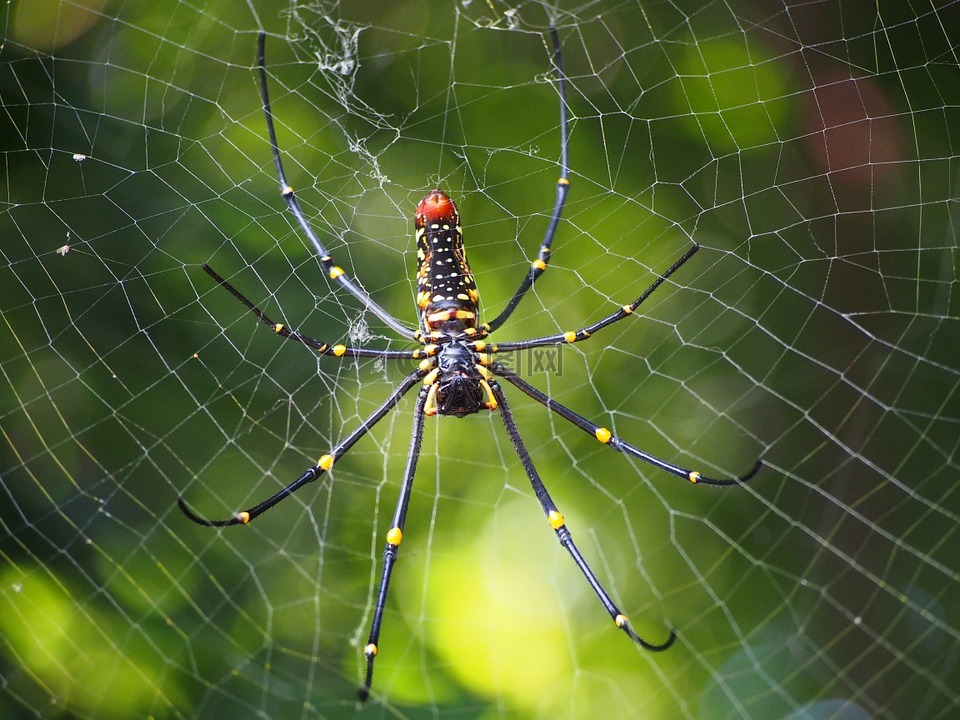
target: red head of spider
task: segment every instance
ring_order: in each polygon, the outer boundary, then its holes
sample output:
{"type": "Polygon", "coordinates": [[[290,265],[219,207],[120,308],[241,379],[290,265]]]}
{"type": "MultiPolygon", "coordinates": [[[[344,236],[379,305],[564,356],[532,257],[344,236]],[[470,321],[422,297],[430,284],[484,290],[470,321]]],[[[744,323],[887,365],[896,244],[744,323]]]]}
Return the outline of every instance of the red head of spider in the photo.
{"type": "Polygon", "coordinates": [[[431,191],[421,200],[416,209],[415,216],[415,223],[417,230],[434,224],[441,225],[445,224],[451,227],[456,227],[459,223],[459,214],[456,206],[449,196],[438,188],[431,191]]]}

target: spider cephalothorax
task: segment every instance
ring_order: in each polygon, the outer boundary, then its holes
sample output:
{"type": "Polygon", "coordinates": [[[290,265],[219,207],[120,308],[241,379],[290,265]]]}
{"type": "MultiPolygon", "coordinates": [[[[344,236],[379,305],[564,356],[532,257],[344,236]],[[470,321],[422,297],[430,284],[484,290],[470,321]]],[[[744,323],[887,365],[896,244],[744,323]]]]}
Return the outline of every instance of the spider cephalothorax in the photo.
{"type": "Polygon", "coordinates": [[[428,415],[450,415],[458,417],[464,417],[484,409],[495,410],[498,405],[488,381],[491,376],[487,368],[478,362],[477,354],[464,342],[457,338],[451,338],[441,344],[436,356],[436,365],[425,377],[424,382],[429,388],[424,413],[428,415]]]}
{"type": "Polygon", "coordinates": [[[300,343],[327,357],[417,361],[419,365],[402,380],[373,413],[292,483],[257,505],[222,520],[210,520],[197,515],[179,498],[180,509],[197,524],[218,527],[248,523],[304,486],[323,476],[415,387],[420,386],[414,406],[410,449],[392,522],[386,534],[383,567],[367,645],[363,649],[367,670],[358,694],[362,702],[369,694],[389,585],[399,549],[419,456],[425,416],[442,415],[465,417],[485,409],[498,411],[546,519],[618,628],[645,649],[665,651],[676,639],[673,631],[663,643],[649,643],[636,634],[576,546],[564,518],[553,501],[531,460],[497,377],[607,446],[695,484],[732,485],[749,480],[761,466],[759,459],[746,475],[729,479],[713,479],[645,452],[551,398],[494,358],[497,353],[583,342],[604,328],[631,316],[640,304],[698,251],[696,243],[638,297],[585,328],[519,341],[489,343],[483,340],[506,322],[531,286],[545,272],[568,191],[568,133],[561,48],[556,30],[550,29],[560,102],[561,161],[553,211],[536,257],[501,313],[488,323],[479,324],[479,294],[465,255],[458,211],[453,201],[439,189],[433,190],[418,204],[414,217],[417,247],[417,303],[420,327],[412,329],[381,307],[339,267],[307,221],[284,174],[268,95],[263,33],[259,35],[258,56],[261,96],[274,160],[283,196],[306,238],[314,245],[324,272],[392,330],[420,346],[412,350],[388,350],[329,345],[272,320],[207,264],[203,269],[278,336],[300,343]]]}

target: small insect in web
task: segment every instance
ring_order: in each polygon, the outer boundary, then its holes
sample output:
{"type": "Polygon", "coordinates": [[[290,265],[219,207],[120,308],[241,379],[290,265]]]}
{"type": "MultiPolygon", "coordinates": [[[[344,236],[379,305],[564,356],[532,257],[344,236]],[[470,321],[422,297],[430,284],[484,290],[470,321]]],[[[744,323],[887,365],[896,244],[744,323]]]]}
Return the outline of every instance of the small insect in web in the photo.
{"type": "Polygon", "coordinates": [[[763,465],[759,459],[747,474],[729,479],[714,479],[664,460],[638,448],[546,395],[496,359],[499,353],[583,342],[607,327],[628,317],[699,250],[695,244],[633,301],[581,330],[497,344],[485,340],[504,323],[546,268],[569,188],[566,82],[558,31],[550,30],[560,104],[561,156],[554,207],[537,256],[502,312],[489,322],[479,323],[479,293],[465,256],[458,211],[453,201],[439,189],[431,190],[418,204],[414,218],[417,253],[417,301],[419,328],[410,328],[381,307],[339,267],[307,221],[283,170],[269,99],[265,59],[265,33],[258,35],[258,66],[262,104],[282,195],[302,231],[315,247],[324,272],[392,330],[420,346],[412,350],[383,350],[325,343],[273,320],[208,265],[202,268],[279,337],[310,347],[322,356],[341,358],[375,358],[381,361],[418,361],[417,367],[405,377],[372,414],[299,477],[270,498],[225,520],[210,520],[196,515],[180,497],[177,504],[190,520],[202,525],[216,527],[247,524],[309,483],[323,476],[415,387],[420,386],[414,406],[410,448],[392,521],[386,536],[382,570],[368,639],[363,651],[366,663],[365,676],[357,694],[362,702],[369,696],[388,590],[403,535],[426,417],[441,415],[464,417],[486,410],[499,412],[509,437],[548,522],[617,627],[636,643],[651,651],[665,651],[676,640],[674,631],[660,644],[642,639],[609,595],[574,542],[572,535],[532,462],[498,378],[614,450],[639,459],[691,483],[726,486],[747,482],[763,465]]]}

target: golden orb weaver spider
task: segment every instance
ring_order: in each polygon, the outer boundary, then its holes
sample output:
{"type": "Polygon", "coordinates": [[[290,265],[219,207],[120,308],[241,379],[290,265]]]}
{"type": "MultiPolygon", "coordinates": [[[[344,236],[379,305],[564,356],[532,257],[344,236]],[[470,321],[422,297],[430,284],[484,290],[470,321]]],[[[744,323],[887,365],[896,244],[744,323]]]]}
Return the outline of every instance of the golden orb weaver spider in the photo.
{"type": "Polygon", "coordinates": [[[628,443],[548,396],[495,359],[496,353],[585,341],[602,329],[627,317],[700,249],[696,244],[650,285],[637,299],[581,330],[513,342],[489,343],[485,339],[508,319],[528,290],[546,269],[569,187],[566,85],[560,41],[555,27],[550,30],[560,103],[561,129],[561,175],[557,182],[555,204],[538,254],[502,312],[490,323],[478,323],[479,293],[464,254],[458,211],[453,201],[438,188],[428,193],[416,207],[415,226],[418,254],[417,287],[419,329],[411,329],[382,308],[340,268],[307,222],[283,169],[269,100],[265,58],[265,33],[259,33],[257,58],[262,104],[282,195],[300,227],[318,253],[323,271],[394,331],[422,346],[410,351],[379,350],[327,344],[274,321],[205,263],[203,269],[279,336],[310,347],[322,356],[375,358],[398,361],[419,360],[419,364],[362,423],[293,482],[268,499],[225,520],[209,520],[196,515],[180,497],[177,504],[186,516],[200,525],[216,527],[247,524],[307,484],[323,476],[415,386],[421,385],[414,407],[410,449],[391,526],[386,535],[383,567],[369,637],[363,651],[366,662],[365,678],[357,693],[362,703],[369,695],[388,589],[402,537],[423,435],[424,417],[436,415],[463,417],[485,410],[497,410],[550,526],[620,630],[649,651],[664,651],[675,642],[675,631],[660,645],[641,639],[610,597],[575,544],[563,517],[551,498],[530,457],[497,378],[502,378],[537,402],[616,451],[638,458],[660,469],[694,483],[724,486],[747,482],[763,465],[760,459],[747,474],[731,479],[714,479],[656,457],[628,443]]]}

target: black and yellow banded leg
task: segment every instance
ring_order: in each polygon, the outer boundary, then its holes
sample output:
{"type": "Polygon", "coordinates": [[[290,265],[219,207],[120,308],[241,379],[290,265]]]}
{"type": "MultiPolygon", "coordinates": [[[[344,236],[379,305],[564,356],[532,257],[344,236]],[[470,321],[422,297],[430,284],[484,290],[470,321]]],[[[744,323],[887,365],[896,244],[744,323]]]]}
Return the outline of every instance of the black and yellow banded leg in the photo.
{"type": "Polygon", "coordinates": [[[527,395],[590,435],[600,442],[623,454],[630,455],[646,462],[664,471],[694,483],[719,486],[725,486],[746,483],[756,474],[762,465],[762,460],[757,460],[755,464],[746,474],[732,478],[719,479],[705,476],[698,471],[681,467],[650,454],[626,442],[604,427],[598,425],[563,405],[528,383],[508,368],[498,363],[494,363],[487,367],[495,375],[503,378],[518,388],[527,395]]]}
{"type": "Polygon", "coordinates": [[[620,611],[600,582],[576,545],[562,515],[550,496],[540,477],[524,444],[504,394],[498,383],[492,382],[491,386],[498,403],[504,425],[550,525],[554,530],[560,543],[567,551],[583,574],[617,627],[645,649],[652,651],[662,651],[668,649],[674,642],[676,635],[672,630],[667,640],[660,644],[650,643],[639,637],[632,628],[626,615],[620,611]]]}
{"type": "Polygon", "coordinates": [[[622,307],[596,322],[577,331],[569,331],[527,340],[492,343],[487,343],[488,351],[492,353],[519,350],[566,343],[570,344],[587,340],[596,332],[633,314],[642,303],[675,272],[687,262],[699,249],[699,245],[695,244],[668,269],[655,280],[644,292],[631,303],[622,307]]]}
{"type": "Polygon", "coordinates": [[[271,329],[277,336],[297,342],[313,349],[321,356],[348,357],[369,357],[396,360],[406,360],[417,359],[424,356],[424,349],[409,351],[397,351],[355,348],[339,344],[331,345],[302,334],[282,323],[276,323],[242,293],[207,264],[202,264],[203,270],[221,286],[229,292],[263,323],[271,329]]]}
{"type": "Polygon", "coordinates": [[[415,473],[420,453],[423,433],[424,409],[429,391],[429,386],[423,386],[418,395],[413,414],[414,418],[407,461],[401,484],[400,493],[391,525],[386,535],[386,542],[384,550],[384,561],[370,633],[363,651],[366,661],[366,669],[364,681],[358,690],[358,699],[362,704],[369,696],[373,676],[374,662],[379,651],[379,639],[390,581],[401,541],[415,473]]]}
{"type": "Polygon", "coordinates": [[[408,375],[404,380],[386,399],[382,404],[342,441],[307,470],[298,478],[273,496],[251,508],[236,513],[230,518],[222,520],[209,520],[194,513],[181,497],[177,501],[182,512],[195,523],[206,526],[217,527],[247,524],[304,486],[316,480],[330,470],[337,461],[393,408],[408,391],[420,382],[425,373],[418,369],[408,375]]]}
{"type": "Polygon", "coordinates": [[[280,154],[269,97],[265,58],[266,33],[260,32],[258,39],[257,61],[260,79],[260,91],[272,153],[283,197],[304,234],[318,253],[322,268],[330,280],[337,283],[363,304],[365,308],[377,316],[390,328],[404,337],[413,339],[415,331],[400,321],[378,304],[346,274],[344,270],[335,263],[331,255],[309,224],[300,207],[293,188],[287,181],[280,154]]]}
{"type": "Polygon", "coordinates": [[[566,95],[566,81],[560,42],[556,29],[551,27],[550,31],[554,52],[553,62],[557,72],[557,83],[560,105],[561,158],[560,163],[560,176],[556,183],[556,192],[554,205],[547,228],[539,250],[537,259],[533,261],[527,273],[501,313],[492,321],[481,326],[483,334],[489,334],[501,326],[511,315],[524,296],[537,280],[546,270],[549,263],[552,243],[555,238],[570,186],[568,143],[569,134],[566,95]]]}

